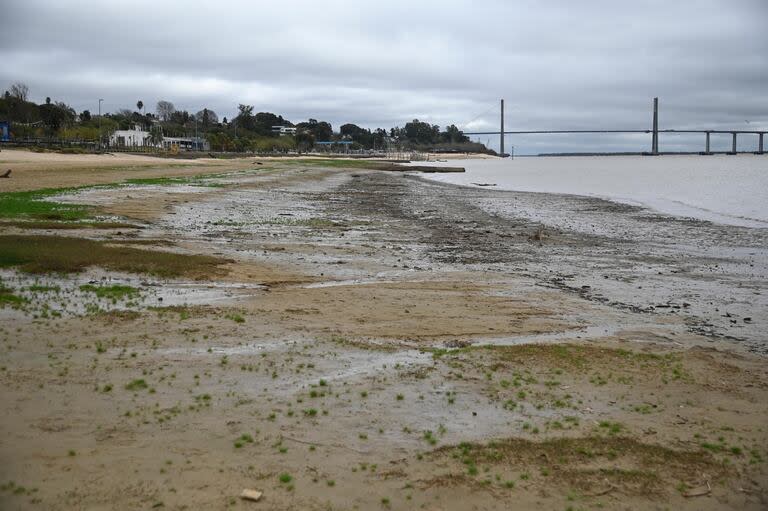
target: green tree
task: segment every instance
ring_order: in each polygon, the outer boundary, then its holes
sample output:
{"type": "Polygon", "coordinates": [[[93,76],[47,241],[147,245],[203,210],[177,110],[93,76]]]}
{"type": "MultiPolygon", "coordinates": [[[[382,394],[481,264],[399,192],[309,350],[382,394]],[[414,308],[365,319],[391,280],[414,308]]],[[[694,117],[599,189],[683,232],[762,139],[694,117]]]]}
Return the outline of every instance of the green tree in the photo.
{"type": "Polygon", "coordinates": [[[195,117],[200,124],[202,125],[203,129],[207,129],[213,125],[218,124],[218,116],[214,111],[204,108],[204,109],[196,113],[195,117]]]}
{"type": "Polygon", "coordinates": [[[273,126],[288,126],[292,124],[287,121],[280,115],[268,112],[260,112],[255,115],[255,131],[262,135],[266,135],[268,136],[273,135],[272,130],[273,126]]]}
{"type": "Polygon", "coordinates": [[[403,130],[403,132],[408,141],[414,144],[421,144],[425,145],[435,143],[439,141],[440,130],[438,126],[419,121],[418,119],[414,119],[414,120],[406,124],[403,130]]]}
{"type": "Polygon", "coordinates": [[[463,133],[459,128],[452,124],[453,125],[447,126],[445,131],[440,134],[442,142],[454,144],[468,142],[469,138],[463,134],[463,133]]]}
{"type": "Polygon", "coordinates": [[[318,121],[315,119],[310,119],[306,122],[300,123],[296,125],[297,129],[297,132],[309,133],[312,137],[314,141],[329,141],[333,134],[332,126],[330,123],[323,121],[318,121]]]}
{"type": "Polygon", "coordinates": [[[255,125],[255,121],[253,113],[254,107],[250,105],[239,104],[238,109],[238,114],[234,120],[238,128],[244,130],[253,131],[255,125]]]}
{"type": "Polygon", "coordinates": [[[362,128],[354,124],[348,123],[340,127],[339,131],[342,136],[350,139],[361,147],[364,148],[372,148],[375,137],[369,129],[362,128]]]}
{"type": "Polygon", "coordinates": [[[47,129],[49,135],[55,134],[58,130],[71,124],[74,120],[76,114],[74,110],[67,105],[61,102],[53,103],[47,98],[46,104],[40,106],[40,116],[47,129]]]}

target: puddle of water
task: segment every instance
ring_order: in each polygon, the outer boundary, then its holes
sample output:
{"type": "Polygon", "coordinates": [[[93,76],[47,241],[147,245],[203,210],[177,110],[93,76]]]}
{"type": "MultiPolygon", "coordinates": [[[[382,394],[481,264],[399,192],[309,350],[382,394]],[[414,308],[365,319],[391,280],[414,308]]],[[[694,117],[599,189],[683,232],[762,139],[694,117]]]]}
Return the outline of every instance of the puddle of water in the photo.
{"type": "Polygon", "coordinates": [[[377,284],[390,284],[400,282],[395,280],[379,280],[375,278],[369,279],[354,279],[331,281],[318,282],[307,284],[303,284],[297,287],[308,289],[336,287],[360,285],[377,284]]]}

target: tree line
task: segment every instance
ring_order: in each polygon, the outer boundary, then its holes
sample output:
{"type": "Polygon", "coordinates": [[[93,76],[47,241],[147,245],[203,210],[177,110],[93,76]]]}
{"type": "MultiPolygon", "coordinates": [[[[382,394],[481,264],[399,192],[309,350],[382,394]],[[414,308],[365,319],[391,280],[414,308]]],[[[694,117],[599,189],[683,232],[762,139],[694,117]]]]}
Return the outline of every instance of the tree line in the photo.
{"type": "Polygon", "coordinates": [[[136,126],[149,132],[154,142],[166,137],[198,136],[207,139],[213,151],[258,152],[309,150],[318,142],[345,141],[353,149],[384,149],[393,144],[404,149],[482,152],[488,152],[484,145],[472,142],[459,128],[452,124],[443,130],[438,126],[415,119],[401,127],[369,129],[350,123],[342,124],[337,133],[330,122],[312,119],[294,124],[280,115],[269,112],[256,112],[253,105],[240,104],[234,119],[220,118],[212,109],[204,108],[196,112],[177,110],[172,102],[165,100],[158,101],[153,112],[147,112],[143,100],[138,100],[134,108],[123,108],[99,117],[88,110],[78,113],[66,103],[48,98],[40,105],[29,100],[29,87],[18,82],[11,85],[0,98],[0,120],[12,121],[11,131],[14,138],[54,138],[71,141],[97,141],[100,135],[104,139],[117,130],[126,130],[136,126]],[[294,128],[288,136],[279,134],[279,127],[294,128]]]}

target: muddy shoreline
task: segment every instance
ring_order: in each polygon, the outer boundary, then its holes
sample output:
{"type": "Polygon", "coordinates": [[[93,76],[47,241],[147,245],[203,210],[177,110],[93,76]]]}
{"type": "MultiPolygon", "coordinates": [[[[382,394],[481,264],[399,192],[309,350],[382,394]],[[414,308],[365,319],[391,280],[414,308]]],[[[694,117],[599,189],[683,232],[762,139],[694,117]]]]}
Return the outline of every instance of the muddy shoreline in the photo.
{"type": "MultiPolygon", "coordinates": [[[[32,275],[6,267],[0,276],[6,291],[27,301],[0,309],[0,404],[9,412],[0,424],[0,507],[12,509],[509,509],[658,509],[762,509],[767,503],[768,375],[765,364],[767,232],[659,215],[651,211],[592,198],[465,188],[427,181],[417,175],[276,161],[255,169],[252,162],[237,162],[199,183],[159,183],[78,190],[55,199],[97,207],[107,218],[140,223],[141,229],[78,229],[62,235],[97,240],[114,250],[126,247],[227,260],[216,273],[192,279],[92,269],[67,275],[32,275]],[[247,503],[236,498],[244,487],[264,491],[263,502],[247,503]]],[[[22,236],[63,234],[4,225],[1,233],[22,236]]]]}

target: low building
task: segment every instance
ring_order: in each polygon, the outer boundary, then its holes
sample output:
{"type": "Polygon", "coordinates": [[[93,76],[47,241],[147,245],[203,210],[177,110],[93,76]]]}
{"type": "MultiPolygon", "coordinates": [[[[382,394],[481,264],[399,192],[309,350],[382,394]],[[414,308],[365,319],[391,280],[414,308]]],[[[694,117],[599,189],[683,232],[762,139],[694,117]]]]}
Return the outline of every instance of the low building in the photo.
{"type": "Polygon", "coordinates": [[[210,144],[205,138],[199,137],[163,137],[161,144],[164,149],[172,149],[175,145],[179,150],[188,151],[210,151],[210,144]]]}
{"type": "Polygon", "coordinates": [[[134,125],[132,130],[117,130],[110,135],[109,142],[109,146],[118,148],[151,146],[152,145],[150,141],[151,137],[150,133],[140,128],[139,125],[134,125]]]}
{"type": "Polygon", "coordinates": [[[296,135],[297,130],[295,127],[283,126],[272,126],[272,132],[281,135],[281,136],[296,135]]]}
{"type": "Polygon", "coordinates": [[[109,137],[109,146],[115,148],[122,148],[155,147],[167,149],[175,148],[182,151],[206,151],[210,150],[210,146],[207,140],[201,137],[161,137],[161,141],[153,144],[150,132],[142,130],[138,125],[134,125],[132,130],[117,130],[109,137]]]}

